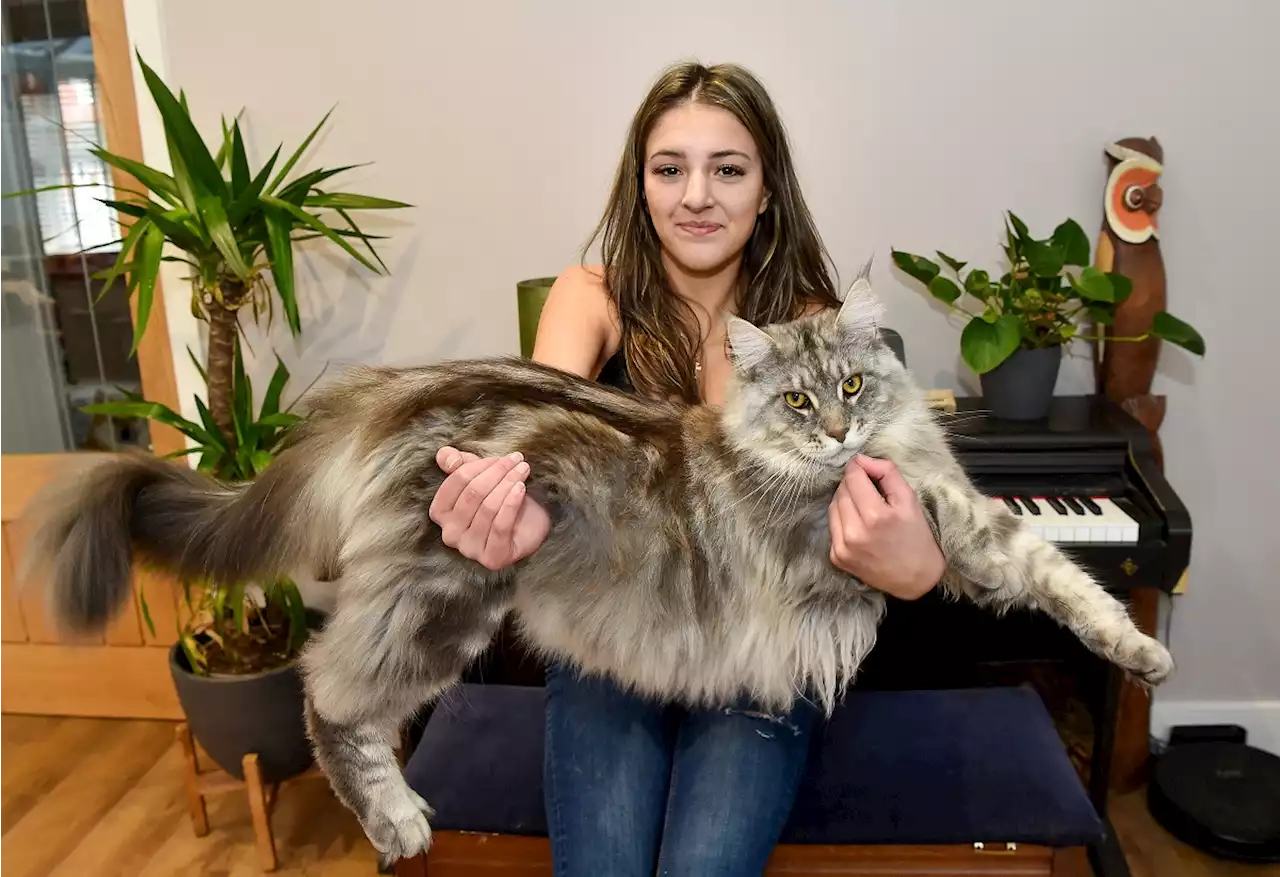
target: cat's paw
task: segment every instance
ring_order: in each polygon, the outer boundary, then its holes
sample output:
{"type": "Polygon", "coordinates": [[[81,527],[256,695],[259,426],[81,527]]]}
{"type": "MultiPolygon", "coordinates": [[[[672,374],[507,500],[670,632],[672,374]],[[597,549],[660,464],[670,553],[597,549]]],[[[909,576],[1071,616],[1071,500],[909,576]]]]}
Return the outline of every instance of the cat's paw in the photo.
{"type": "Polygon", "coordinates": [[[1170,653],[1161,642],[1135,629],[1124,637],[1118,647],[1115,661],[1137,682],[1147,688],[1155,687],[1165,681],[1174,668],[1174,662],[1170,653]]]}
{"type": "Polygon", "coordinates": [[[375,802],[361,821],[367,837],[378,852],[378,868],[385,873],[400,859],[413,857],[428,850],[431,844],[431,831],[428,819],[435,813],[424,799],[406,785],[402,784],[376,797],[375,802]]]}

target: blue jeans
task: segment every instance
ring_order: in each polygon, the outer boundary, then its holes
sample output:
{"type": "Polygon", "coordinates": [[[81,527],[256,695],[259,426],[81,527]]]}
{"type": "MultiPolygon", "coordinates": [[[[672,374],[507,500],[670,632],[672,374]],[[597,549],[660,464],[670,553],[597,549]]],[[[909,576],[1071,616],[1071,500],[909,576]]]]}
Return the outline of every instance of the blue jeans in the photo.
{"type": "Polygon", "coordinates": [[[787,820],[805,764],[819,711],[803,700],[790,714],[769,716],[744,704],[740,709],[687,711],[650,702],[625,692],[608,680],[580,677],[569,669],[553,665],[547,672],[546,741],[544,768],[545,802],[556,877],[665,877],[761,874],[787,820]]]}

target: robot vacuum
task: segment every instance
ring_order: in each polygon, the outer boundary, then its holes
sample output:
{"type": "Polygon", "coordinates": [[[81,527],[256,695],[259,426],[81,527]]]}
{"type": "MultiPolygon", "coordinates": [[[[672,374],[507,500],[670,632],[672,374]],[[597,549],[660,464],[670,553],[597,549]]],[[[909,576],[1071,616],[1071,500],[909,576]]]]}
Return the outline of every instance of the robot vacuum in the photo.
{"type": "Polygon", "coordinates": [[[1246,744],[1244,729],[1237,726],[1174,727],[1167,750],[1156,759],[1148,785],[1148,807],[1154,819],[1173,836],[1195,848],[1220,858],[1252,863],[1280,863],[1280,757],[1246,744]]]}

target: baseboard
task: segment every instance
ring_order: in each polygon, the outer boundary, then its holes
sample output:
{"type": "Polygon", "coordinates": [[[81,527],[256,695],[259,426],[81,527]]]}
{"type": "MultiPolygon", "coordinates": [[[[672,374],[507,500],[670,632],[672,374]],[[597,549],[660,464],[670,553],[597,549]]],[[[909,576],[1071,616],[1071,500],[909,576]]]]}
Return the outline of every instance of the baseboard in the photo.
{"type": "Polygon", "coordinates": [[[1163,702],[1157,697],[1151,708],[1151,735],[1163,743],[1168,740],[1170,727],[1177,725],[1218,724],[1236,724],[1246,729],[1249,745],[1280,756],[1280,700],[1236,701],[1173,701],[1163,702]]]}

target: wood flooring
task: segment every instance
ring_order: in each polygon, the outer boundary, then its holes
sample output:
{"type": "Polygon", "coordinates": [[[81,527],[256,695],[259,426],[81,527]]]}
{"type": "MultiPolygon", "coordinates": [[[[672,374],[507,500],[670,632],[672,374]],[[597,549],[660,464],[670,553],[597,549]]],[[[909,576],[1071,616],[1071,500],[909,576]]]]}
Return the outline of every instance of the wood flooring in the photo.
{"type": "MultiPolygon", "coordinates": [[[[6,715],[0,718],[0,774],[2,778],[0,859],[4,877],[192,877],[251,877],[260,876],[249,809],[245,796],[234,791],[209,801],[210,835],[195,838],[184,799],[180,754],[174,740],[174,723],[162,721],[76,719],[6,715]]],[[[376,877],[375,855],[352,815],[336,801],[322,778],[283,788],[272,817],[281,877],[376,877]]],[[[1150,819],[1141,791],[1115,798],[1111,811],[1135,877],[1280,877],[1280,866],[1251,866],[1217,861],[1174,840],[1150,819]]]]}

